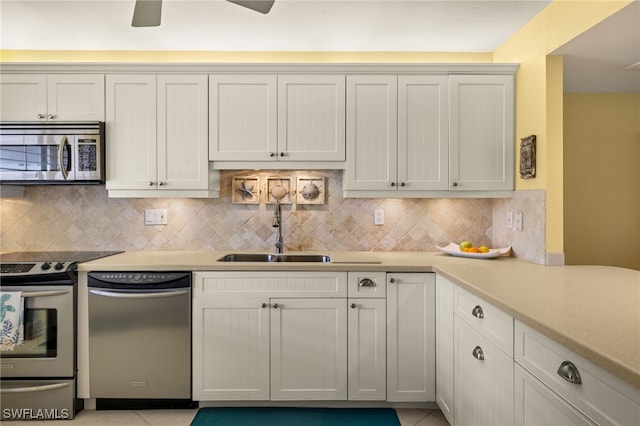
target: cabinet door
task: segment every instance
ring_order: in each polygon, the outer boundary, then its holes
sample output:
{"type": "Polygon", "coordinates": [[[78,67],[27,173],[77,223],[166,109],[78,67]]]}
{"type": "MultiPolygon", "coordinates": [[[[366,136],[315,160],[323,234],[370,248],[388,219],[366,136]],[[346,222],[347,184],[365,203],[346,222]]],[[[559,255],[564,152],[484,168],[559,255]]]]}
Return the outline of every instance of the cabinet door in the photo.
{"type": "Polygon", "coordinates": [[[387,400],[396,402],[401,401],[435,401],[435,277],[433,273],[415,274],[387,274],[387,400]]]}
{"type": "Polygon", "coordinates": [[[47,75],[25,74],[0,74],[0,119],[4,121],[47,121],[47,75]]]}
{"type": "Polygon", "coordinates": [[[348,299],[348,400],[386,400],[386,300],[382,298],[376,299],[348,299]]]}
{"type": "Polygon", "coordinates": [[[345,161],[345,75],[280,75],[278,79],[278,161],[345,161]]]}
{"type": "Polygon", "coordinates": [[[106,75],[106,138],[107,174],[106,189],[152,189],[156,187],[157,180],[156,125],[156,75],[106,75]]]}
{"type": "Polygon", "coordinates": [[[583,415],[575,408],[538,380],[519,365],[515,363],[515,425],[520,426],[532,425],[577,426],[591,426],[595,425],[583,415]]]}
{"type": "Polygon", "coordinates": [[[420,190],[448,190],[449,172],[449,150],[448,119],[449,115],[448,92],[448,76],[398,76],[398,189],[403,191],[420,190]]]}
{"type": "Polygon", "coordinates": [[[208,189],[209,167],[208,150],[207,75],[158,75],[157,80],[158,120],[157,145],[157,158],[158,164],[157,175],[158,189],[171,190],[208,189]]]}
{"type": "Polygon", "coordinates": [[[271,299],[271,400],[347,400],[347,312],[346,299],[271,299]]]}
{"type": "Polygon", "coordinates": [[[453,418],[454,396],[454,316],[453,310],[454,300],[454,286],[452,282],[440,275],[436,275],[436,393],[436,401],[438,405],[450,424],[455,424],[453,418]]]}
{"type": "Polygon", "coordinates": [[[47,109],[48,119],[56,121],[105,121],[105,88],[104,75],[55,74],[48,76],[47,94],[47,109]]]}
{"type": "Polygon", "coordinates": [[[397,180],[397,114],[398,110],[397,101],[397,77],[384,75],[368,75],[364,76],[347,76],[347,155],[344,184],[344,190],[386,190],[395,188],[397,180]]]}
{"type": "Polygon", "coordinates": [[[454,412],[455,425],[512,425],[514,421],[513,406],[514,399],[513,390],[513,359],[459,318],[454,315],[454,397],[455,401],[454,412]]]}
{"type": "Polygon", "coordinates": [[[193,302],[193,400],[269,400],[269,319],[270,311],[267,299],[235,298],[219,299],[195,298],[193,302]]]}
{"type": "Polygon", "coordinates": [[[451,104],[450,129],[450,189],[463,191],[472,190],[514,190],[514,87],[513,76],[499,75],[457,75],[450,77],[451,104]]]}
{"type": "Polygon", "coordinates": [[[211,75],[209,83],[210,126],[209,135],[209,157],[211,161],[258,161],[275,160],[275,156],[278,150],[277,145],[277,75],[211,75]]]}

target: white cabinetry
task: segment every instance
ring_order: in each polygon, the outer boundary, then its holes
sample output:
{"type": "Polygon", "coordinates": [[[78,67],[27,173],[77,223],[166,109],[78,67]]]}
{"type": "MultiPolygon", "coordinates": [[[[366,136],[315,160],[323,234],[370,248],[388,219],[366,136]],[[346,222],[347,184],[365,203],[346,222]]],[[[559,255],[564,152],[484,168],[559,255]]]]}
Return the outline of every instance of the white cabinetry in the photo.
{"type": "Polygon", "coordinates": [[[454,287],[454,421],[456,425],[512,425],[514,420],[513,365],[513,319],[496,308],[461,288],[454,287]]]}
{"type": "Polygon", "coordinates": [[[385,272],[348,272],[348,281],[348,400],[386,400],[386,301],[385,297],[386,277],[385,272]]]}
{"type": "Polygon", "coordinates": [[[448,76],[353,75],[347,77],[347,161],[344,186],[346,191],[401,191],[444,190],[448,189],[448,76]]]}
{"type": "Polygon", "coordinates": [[[581,424],[636,425],[640,424],[640,390],[626,383],[517,320],[515,326],[516,395],[515,403],[516,425],[539,424],[544,421],[548,424],[581,424]]]}
{"type": "Polygon", "coordinates": [[[347,273],[322,272],[195,272],[194,277],[193,326],[193,399],[198,400],[345,400],[347,396],[347,273]]]}
{"type": "Polygon", "coordinates": [[[450,178],[449,189],[455,191],[510,190],[514,190],[514,78],[509,75],[452,75],[450,79],[450,112],[450,178]]]}
{"type": "Polygon", "coordinates": [[[435,401],[435,273],[387,273],[387,400],[395,402],[408,401],[435,401]]]}
{"type": "Polygon", "coordinates": [[[436,275],[436,387],[436,402],[450,424],[454,424],[453,414],[454,400],[454,317],[453,311],[454,289],[454,284],[450,281],[441,275],[436,275]]]}
{"type": "Polygon", "coordinates": [[[104,74],[0,74],[0,121],[105,121],[105,87],[104,74]]]}
{"type": "Polygon", "coordinates": [[[319,169],[333,162],[340,163],[345,161],[345,75],[288,75],[210,75],[210,160],[216,162],[216,168],[248,168],[255,162],[264,169],[265,164],[259,162],[269,162],[272,168],[295,167],[295,162],[313,162],[319,169]]]}
{"type": "Polygon", "coordinates": [[[151,196],[168,197],[180,196],[205,197],[217,195],[215,176],[209,173],[207,134],[207,76],[201,75],[107,75],[106,80],[107,187],[110,196],[139,197],[151,196]]]}

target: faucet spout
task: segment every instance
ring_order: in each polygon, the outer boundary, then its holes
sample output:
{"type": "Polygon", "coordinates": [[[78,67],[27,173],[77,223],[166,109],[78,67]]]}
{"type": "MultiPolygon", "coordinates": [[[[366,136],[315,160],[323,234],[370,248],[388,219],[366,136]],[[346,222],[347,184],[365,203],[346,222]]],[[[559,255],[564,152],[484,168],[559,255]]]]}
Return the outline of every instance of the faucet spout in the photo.
{"type": "Polygon", "coordinates": [[[277,228],[276,240],[275,245],[277,254],[281,254],[283,250],[282,224],[282,217],[280,201],[279,199],[276,201],[272,226],[277,228]]]}

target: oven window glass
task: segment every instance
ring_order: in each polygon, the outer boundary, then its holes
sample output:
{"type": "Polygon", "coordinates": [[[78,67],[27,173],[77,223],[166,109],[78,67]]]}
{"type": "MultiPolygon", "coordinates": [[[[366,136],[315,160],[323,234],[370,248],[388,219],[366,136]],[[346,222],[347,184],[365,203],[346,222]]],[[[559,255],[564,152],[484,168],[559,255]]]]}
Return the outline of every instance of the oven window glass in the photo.
{"type": "MultiPolygon", "coordinates": [[[[0,148],[0,169],[3,171],[59,171],[60,169],[58,145],[2,145],[0,148]]],[[[68,144],[63,151],[63,163],[67,169],[70,162],[68,144]]]]}
{"type": "Polygon", "coordinates": [[[55,309],[40,308],[32,309],[27,307],[24,311],[24,344],[15,346],[13,351],[5,351],[1,354],[3,358],[52,358],[57,356],[57,346],[58,334],[57,313],[55,309]]]}

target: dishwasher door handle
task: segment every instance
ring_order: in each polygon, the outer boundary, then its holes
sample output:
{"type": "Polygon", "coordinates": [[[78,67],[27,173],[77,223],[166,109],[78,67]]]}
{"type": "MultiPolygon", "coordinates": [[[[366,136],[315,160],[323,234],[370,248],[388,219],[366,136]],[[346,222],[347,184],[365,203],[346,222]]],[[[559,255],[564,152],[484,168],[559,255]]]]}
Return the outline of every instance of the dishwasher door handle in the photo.
{"type": "Polygon", "coordinates": [[[189,293],[189,289],[183,290],[175,290],[146,292],[116,292],[105,290],[100,290],[90,289],[89,293],[100,296],[116,298],[131,299],[146,299],[155,298],[174,297],[184,295],[189,293]]]}

